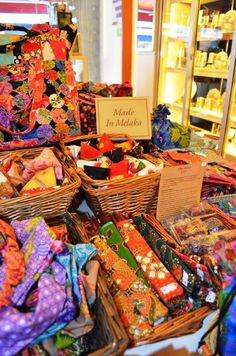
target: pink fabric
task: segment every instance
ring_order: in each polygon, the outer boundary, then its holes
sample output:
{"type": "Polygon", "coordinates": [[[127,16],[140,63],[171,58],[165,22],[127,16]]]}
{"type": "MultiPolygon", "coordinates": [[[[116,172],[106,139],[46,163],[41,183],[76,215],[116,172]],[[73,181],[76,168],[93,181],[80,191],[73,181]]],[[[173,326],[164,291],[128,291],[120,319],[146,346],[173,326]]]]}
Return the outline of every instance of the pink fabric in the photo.
{"type": "Polygon", "coordinates": [[[23,172],[22,177],[27,181],[29,181],[38,171],[43,170],[49,167],[54,167],[56,178],[60,180],[63,179],[62,166],[53,152],[50,148],[44,148],[40,155],[36,157],[32,160],[27,163],[26,162],[26,167],[24,171],[23,172]]]}

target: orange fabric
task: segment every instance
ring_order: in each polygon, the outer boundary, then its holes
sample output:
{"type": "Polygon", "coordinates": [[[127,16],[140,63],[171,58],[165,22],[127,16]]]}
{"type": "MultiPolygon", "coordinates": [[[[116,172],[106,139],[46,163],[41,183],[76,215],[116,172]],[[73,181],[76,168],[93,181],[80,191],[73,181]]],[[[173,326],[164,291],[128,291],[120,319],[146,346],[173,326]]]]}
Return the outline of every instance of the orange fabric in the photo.
{"type": "Polygon", "coordinates": [[[116,148],[115,144],[114,144],[106,133],[104,133],[101,138],[99,144],[98,142],[98,147],[101,152],[104,153],[109,152],[115,149],[116,148]]]}
{"type": "Polygon", "coordinates": [[[14,231],[7,223],[0,219],[0,231],[3,236],[0,242],[0,250],[2,254],[3,259],[3,263],[5,263],[6,267],[6,274],[5,279],[2,285],[2,288],[0,292],[0,307],[10,304],[10,298],[14,291],[14,287],[20,282],[24,275],[25,268],[24,259],[23,253],[19,249],[19,248],[14,231]]]}

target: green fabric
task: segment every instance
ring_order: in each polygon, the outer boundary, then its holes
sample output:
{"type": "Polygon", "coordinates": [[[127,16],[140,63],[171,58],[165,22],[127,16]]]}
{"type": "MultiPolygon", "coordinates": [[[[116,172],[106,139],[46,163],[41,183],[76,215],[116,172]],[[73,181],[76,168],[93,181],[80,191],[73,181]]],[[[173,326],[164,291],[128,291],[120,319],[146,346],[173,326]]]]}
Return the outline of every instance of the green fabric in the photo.
{"type": "Polygon", "coordinates": [[[72,337],[68,335],[64,334],[63,335],[60,331],[56,333],[56,338],[55,347],[58,349],[63,349],[67,348],[73,344],[73,343],[77,340],[72,337]]]}
{"type": "Polygon", "coordinates": [[[128,266],[133,270],[138,277],[142,279],[147,287],[149,287],[149,284],[140,268],[139,267],[135,259],[129,249],[124,245],[124,241],[118,230],[114,224],[113,222],[107,222],[101,227],[100,231],[100,235],[105,237],[107,243],[118,256],[127,262],[128,266]]]}
{"type": "Polygon", "coordinates": [[[187,292],[191,294],[193,293],[195,287],[196,277],[190,270],[182,261],[171,249],[163,240],[153,228],[140,216],[135,216],[133,220],[139,231],[143,236],[148,244],[162,261],[167,269],[169,270],[187,292]]]}

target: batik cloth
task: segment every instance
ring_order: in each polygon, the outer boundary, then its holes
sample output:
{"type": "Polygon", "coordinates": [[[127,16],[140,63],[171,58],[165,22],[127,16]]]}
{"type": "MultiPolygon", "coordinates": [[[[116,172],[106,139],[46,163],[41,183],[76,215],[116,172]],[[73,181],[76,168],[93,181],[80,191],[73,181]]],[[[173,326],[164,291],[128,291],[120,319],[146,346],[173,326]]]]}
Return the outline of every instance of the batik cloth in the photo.
{"type": "Polygon", "coordinates": [[[52,248],[55,241],[55,234],[53,233],[45,222],[43,218],[35,218],[31,219],[19,221],[18,220],[12,221],[11,225],[16,233],[17,239],[23,244],[21,251],[24,255],[25,264],[26,264],[25,270],[25,274],[24,278],[21,282],[15,289],[12,299],[13,304],[18,305],[22,305],[25,299],[28,292],[32,286],[38,279],[43,272],[50,264],[55,253],[52,248]]]}
{"type": "Polygon", "coordinates": [[[0,308],[7,305],[11,304],[11,297],[14,292],[15,288],[24,276],[25,271],[25,267],[24,256],[20,249],[16,239],[15,233],[11,226],[2,220],[0,220],[0,308]]]}
{"type": "MultiPolygon", "coordinates": [[[[56,322],[52,325],[41,335],[33,343],[39,343],[53,335],[65,327],[73,330],[72,333],[81,333],[81,336],[87,330],[92,328],[94,324],[90,316],[88,302],[85,297],[85,285],[81,271],[89,260],[96,255],[97,249],[91,244],[82,244],[74,245],[66,244],[66,246],[61,253],[56,256],[56,261],[53,262],[49,271],[52,275],[56,276],[57,282],[65,286],[67,298],[62,312],[58,316],[56,322]],[[79,306],[79,317],[75,318],[78,311],[79,306]],[[75,322],[71,325],[69,324],[73,321],[75,322]]],[[[94,284],[96,284],[97,273],[93,274],[94,271],[90,271],[90,276],[93,280],[90,284],[92,287],[90,291],[86,286],[89,297],[94,296],[94,284]]]]}
{"type": "Polygon", "coordinates": [[[144,283],[148,288],[149,284],[146,279],[143,273],[135,259],[130,251],[125,245],[124,241],[118,230],[113,222],[108,222],[101,227],[99,234],[105,238],[107,243],[118,256],[127,262],[128,266],[134,271],[138,278],[139,278],[143,279],[144,283]]]}
{"type": "Polygon", "coordinates": [[[151,249],[142,236],[135,227],[129,220],[124,220],[116,223],[118,229],[123,237],[126,244],[140,265],[147,279],[151,285],[157,292],[161,298],[168,307],[172,315],[181,315],[190,309],[191,304],[186,297],[183,289],[157,256],[151,249]]]}
{"type": "Polygon", "coordinates": [[[106,273],[106,277],[109,281],[109,286],[120,315],[122,321],[129,335],[132,339],[149,334],[152,330],[151,326],[152,326],[157,322],[164,321],[167,316],[168,312],[167,308],[160,302],[156,296],[150,289],[146,287],[142,279],[139,279],[125,261],[124,261],[109,247],[105,241],[98,236],[93,236],[92,241],[98,249],[98,258],[106,273]]]}
{"type": "Polygon", "coordinates": [[[193,292],[196,279],[196,277],[191,271],[181,260],[171,248],[166,244],[158,233],[140,216],[135,216],[133,220],[138,229],[148,244],[162,261],[166,267],[173,275],[187,292],[190,294],[193,292]]]}
{"type": "Polygon", "coordinates": [[[14,355],[35,339],[39,335],[45,331],[49,326],[55,322],[58,315],[63,309],[66,298],[66,295],[63,286],[59,285],[52,276],[43,275],[38,282],[39,294],[38,304],[33,312],[24,313],[13,307],[3,308],[0,312],[0,326],[1,330],[0,337],[0,352],[2,356],[14,355]]]}

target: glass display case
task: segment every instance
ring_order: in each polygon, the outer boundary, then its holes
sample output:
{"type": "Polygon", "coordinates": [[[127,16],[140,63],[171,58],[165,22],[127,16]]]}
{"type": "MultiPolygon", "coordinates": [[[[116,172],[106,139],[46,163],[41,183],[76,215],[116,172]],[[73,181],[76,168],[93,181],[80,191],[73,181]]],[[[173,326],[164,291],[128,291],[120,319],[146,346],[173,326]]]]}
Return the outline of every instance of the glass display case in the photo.
{"type": "Polygon", "coordinates": [[[219,153],[224,153],[235,145],[234,151],[236,156],[236,113],[235,96],[232,91],[234,87],[235,54],[234,50],[236,39],[235,25],[236,19],[236,0],[198,0],[194,1],[184,0],[169,0],[162,2],[163,6],[162,12],[159,16],[159,24],[158,28],[160,40],[160,45],[158,56],[159,76],[156,103],[165,103],[170,107],[172,120],[189,125],[196,130],[208,133],[219,138],[219,153]]]}

